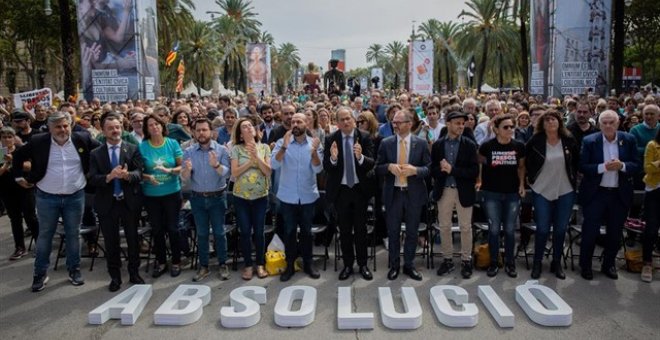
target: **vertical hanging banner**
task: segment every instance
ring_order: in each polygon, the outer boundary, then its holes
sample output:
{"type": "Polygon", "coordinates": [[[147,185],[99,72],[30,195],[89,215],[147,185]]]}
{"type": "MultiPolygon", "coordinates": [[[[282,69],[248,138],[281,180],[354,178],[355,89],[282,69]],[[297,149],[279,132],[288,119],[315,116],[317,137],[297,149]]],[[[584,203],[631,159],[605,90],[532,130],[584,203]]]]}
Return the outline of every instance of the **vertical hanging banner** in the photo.
{"type": "Polygon", "coordinates": [[[270,51],[266,44],[258,43],[249,43],[246,48],[247,54],[247,62],[248,92],[266,95],[270,94],[271,90],[271,68],[270,51]]]}
{"type": "Polygon", "coordinates": [[[431,95],[433,92],[433,73],[434,55],[433,51],[434,45],[432,41],[426,40],[424,41],[412,41],[409,46],[409,59],[408,63],[409,89],[410,92],[422,95],[431,95]]]}
{"type": "Polygon", "coordinates": [[[153,99],[159,94],[156,12],[155,0],[103,0],[78,0],[77,4],[79,41],[80,41],[82,78],[81,85],[84,97],[87,101],[97,98],[104,102],[118,102],[130,99],[153,99]]]}
{"type": "Polygon", "coordinates": [[[372,68],[371,71],[371,77],[370,81],[373,89],[383,89],[384,79],[383,73],[383,69],[381,68],[372,68]]]}
{"type": "Polygon", "coordinates": [[[547,96],[547,85],[551,46],[550,21],[550,4],[551,0],[531,0],[530,7],[530,33],[531,37],[530,42],[531,67],[530,80],[530,94],[547,96]]]}
{"type": "MultiPolygon", "coordinates": [[[[338,64],[337,69],[343,72],[347,71],[345,70],[346,50],[344,49],[338,49],[336,50],[332,50],[331,53],[331,59],[335,59],[338,60],[338,64]]],[[[332,68],[330,66],[328,63],[328,70],[332,68]]]]}

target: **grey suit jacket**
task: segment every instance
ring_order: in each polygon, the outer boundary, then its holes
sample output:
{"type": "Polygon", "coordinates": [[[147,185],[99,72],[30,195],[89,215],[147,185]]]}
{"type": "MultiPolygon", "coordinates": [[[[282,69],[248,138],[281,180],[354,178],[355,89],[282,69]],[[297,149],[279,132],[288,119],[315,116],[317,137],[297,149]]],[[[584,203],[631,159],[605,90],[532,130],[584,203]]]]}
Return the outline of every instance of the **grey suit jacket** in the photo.
{"type": "MultiPolygon", "coordinates": [[[[408,182],[409,204],[420,208],[428,202],[428,194],[425,179],[430,173],[430,167],[431,159],[427,141],[414,135],[411,135],[411,140],[410,153],[408,158],[411,165],[417,167],[417,175],[408,177],[408,182]]],[[[395,176],[388,171],[389,164],[393,163],[397,164],[397,136],[395,135],[383,139],[379,147],[376,165],[376,175],[384,177],[382,197],[386,209],[392,200],[394,189],[395,176]]]]}

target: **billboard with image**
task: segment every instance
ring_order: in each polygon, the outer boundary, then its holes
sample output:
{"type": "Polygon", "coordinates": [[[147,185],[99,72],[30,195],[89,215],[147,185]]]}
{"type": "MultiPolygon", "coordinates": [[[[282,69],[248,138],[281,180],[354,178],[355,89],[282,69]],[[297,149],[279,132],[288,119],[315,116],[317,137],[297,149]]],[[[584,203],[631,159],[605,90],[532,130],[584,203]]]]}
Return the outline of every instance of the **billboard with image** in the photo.
{"type": "Polygon", "coordinates": [[[429,95],[433,93],[433,73],[434,57],[433,53],[434,45],[432,41],[427,40],[425,41],[413,41],[409,46],[409,64],[408,62],[409,88],[410,92],[422,95],[429,95]]]}

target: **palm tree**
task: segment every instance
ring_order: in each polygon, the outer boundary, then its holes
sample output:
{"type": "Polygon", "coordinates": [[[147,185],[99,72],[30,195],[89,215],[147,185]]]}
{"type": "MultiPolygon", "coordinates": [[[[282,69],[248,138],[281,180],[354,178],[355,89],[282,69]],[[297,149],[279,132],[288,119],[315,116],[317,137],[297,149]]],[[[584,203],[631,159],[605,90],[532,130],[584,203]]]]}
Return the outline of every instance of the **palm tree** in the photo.
{"type": "Polygon", "coordinates": [[[276,87],[278,93],[284,93],[286,84],[291,78],[298,67],[300,67],[300,59],[297,47],[291,43],[282,43],[279,47],[271,47],[271,55],[272,73],[275,79],[276,87]]]}
{"type": "Polygon", "coordinates": [[[376,66],[377,67],[382,67],[383,60],[384,54],[383,48],[381,44],[373,44],[369,46],[369,47],[366,54],[366,60],[368,63],[373,62],[376,66]]]}
{"type": "Polygon", "coordinates": [[[223,43],[222,55],[223,75],[225,85],[231,76],[234,80],[234,85],[236,90],[241,89],[245,92],[247,85],[246,70],[244,61],[245,57],[246,43],[258,40],[260,33],[259,28],[262,24],[256,18],[256,14],[250,0],[216,0],[215,3],[220,7],[221,11],[208,11],[208,13],[219,16],[214,18],[212,24],[219,36],[219,40],[223,43]]]}
{"type": "Polygon", "coordinates": [[[274,44],[275,42],[273,36],[267,31],[263,31],[259,34],[259,38],[257,40],[258,42],[263,43],[269,45],[269,46],[274,44]]]}
{"type": "MultiPolygon", "coordinates": [[[[486,73],[486,66],[488,62],[488,54],[489,50],[496,46],[505,47],[509,47],[517,45],[516,33],[511,23],[503,13],[500,7],[497,6],[497,0],[468,0],[465,4],[471,11],[462,11],[458,17],[467,17],[468,21],[461,25],[461,31],[459,35],[459,46],[466,52],[472,49],[476,50],[481,49],[481,56],[477,61],[479,65],[476,86],[479,92],[486,73]]],[[[463,53],[468,55],[471,53],[463,53]]]]}
{"type": "Polygon", "coordinates": [[[404,59],[404,54],[406,54],[406,49],[403,43],[399,41],[394,41],[387,44],[384,50],[386,56],[385,61],[386,65],[385,66],[386,72],[394,74],[394,82],[393,86],[397,89],[399,88],[399,75],[403,70],[405,66],[404,62],[406,62],[408,58],[404,59]]]}
{"type": "Polygon", "coordinates": [[[439,28],[439,36],[447,43],[442,45],[441,51],[445,61],[445,72],[446,82],[449,89],[454,89],[453,78],[453,72],[449,72],[451,68],[455,68],[455,64],[450,57],[450,52],[447,45],[455,51],[457,50],[456,43],[456,37],[459,31],[459,25],[451,21],[440,23],[439,28]]]}
{"type": "Polygon", "coordinates": [[[201,97],[201,89],[205,84],[205,80],[204,75],[213,74],[219,57],[217,35],[215,31],[210,27],[209,23],[201,21],[195,21],[193,25],[189,30],[187,35],[182,40],[181,53],[186,57],[185,61],[189,70],[194,70],[196,81],[198,88],[198,93],[201,97]]]}
{"type": "MultiPolygon", "coordinates": [[[[190,27],[194,25],[194,19],[191,13],[195,8],[193,0],[160,0],[156,2],[157,9],[159,52],[159,56],[166,56],[176,43],[186,35],[190,27]],[[175,6],[177,1],[179,1],[180,9],[180,13],[176,13],[175,6]]],[[[173,89],[177,78],[176,66],[168,67],[165,66],[164,58],[159,58],[160,79],[164,89],[173,89]]]]}

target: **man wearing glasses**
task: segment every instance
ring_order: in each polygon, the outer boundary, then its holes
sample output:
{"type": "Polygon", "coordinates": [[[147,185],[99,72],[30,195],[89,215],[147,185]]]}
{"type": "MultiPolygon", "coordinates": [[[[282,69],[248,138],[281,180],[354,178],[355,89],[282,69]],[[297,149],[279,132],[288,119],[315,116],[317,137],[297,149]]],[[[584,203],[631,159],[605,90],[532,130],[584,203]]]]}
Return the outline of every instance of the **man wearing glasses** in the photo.
{"type": "Polygon", "coordinates": [[[131,126],[132,130],[129,134],[139,142],[137,143],[141,143],[144,138],[143,130],[143,126],[144,114],[140,112],[136,112],[131,115],[131,126]]]}
{"type": "Polygon", "coordinates": [[[582,141],[585,136],[589,135],[598,131],[594,124],[592,124],[590,120],[593,116],[593,113],[588,102],[584,101],[580,101],[576,106],[575,117],[575,121],[567,126],[568,131],[569,130],[576,140],[578,145],[581,145],[582,141]]]}
{"type": "Polygon", "coordinates": [[[396,135],[385,138],[379,147],[375,173],[384,177],[383,191],[382,195],[387,214],[387,220],[389,260],[390,269],[388,273],[388,280],[394,280],[398,277],[400,269],[400,235],[402,222],[405,222],[404,264],[403,273],[415,280],[422,281],[422,276],[415,268],[413,263],[416,249],[419,224],[422,210],[427,204],[428,196],[425,179],[429,174],[429,168],[431,161],[430,152],[426,140],[411,134],[412,122],[413,118],[408,110],[403,110],[396,113],[391,121],[396,135]]]}

